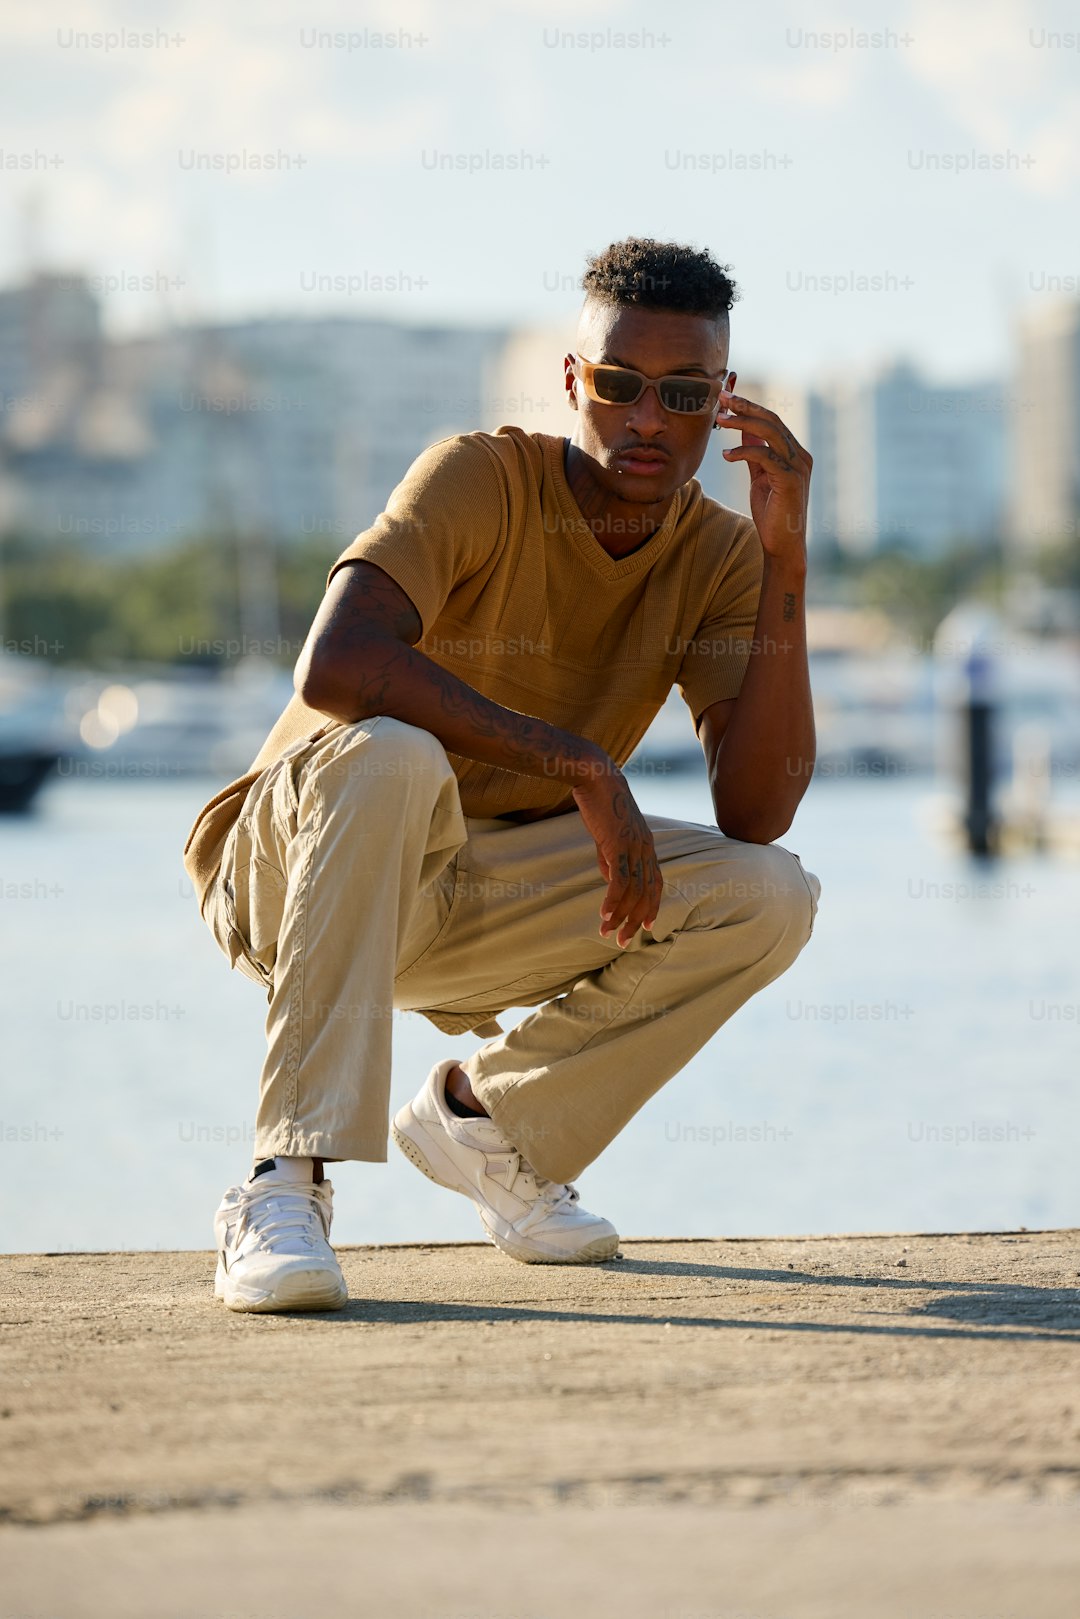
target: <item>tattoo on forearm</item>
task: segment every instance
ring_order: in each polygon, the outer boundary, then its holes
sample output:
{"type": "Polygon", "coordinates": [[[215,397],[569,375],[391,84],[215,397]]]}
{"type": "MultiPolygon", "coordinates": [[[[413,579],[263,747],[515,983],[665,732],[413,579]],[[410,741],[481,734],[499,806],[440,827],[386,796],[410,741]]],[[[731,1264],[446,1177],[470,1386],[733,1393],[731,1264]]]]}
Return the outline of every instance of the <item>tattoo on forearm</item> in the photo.
{"type": "Polygon", "coordinates": [[[333,643],[334,655],[357,708],[366,715],[392,711],[395,697],[418,723],[433,730],[451,752],[462,748],[465,757],[476,757],[469,744],[495,742],[502,754],[498,767],[557,779],[570,790],[584,772],[574,766],[593,766],[596,751],[593,745],[539,719],[510,710],[489,699],[425,654],[418,644],[423,638],[421,617],[404,591],[377,566],[360,561],[350,572],[348,600],[337,605],[322,636],[333,643]]]}
{"type": "Polygon", "coordinates": [[[784,594],[783,603],[783,617],[784,621],[793,621],[796,616],[796,594],[788,592],[784,594]]]}
{"type": "Polygon", "coordinates": [[[507,712],[417,650],[397,642],[384,643],[374,655],[369,655],[368,667],[357,680],[354,688],[366,711],[379,712],[391,688],[411,679],[418,694],[428,685],[427,700],[434,698],[441,714],[449,720],[464,722],[471,736],[499,740],[524,774],[559,775],[551,766],[552,757],[560,747],[564,756],[576,761],[588,758],[589,751],[586,742],[568,743],[562,733],[546,722],[512,712],[507,712]]]}

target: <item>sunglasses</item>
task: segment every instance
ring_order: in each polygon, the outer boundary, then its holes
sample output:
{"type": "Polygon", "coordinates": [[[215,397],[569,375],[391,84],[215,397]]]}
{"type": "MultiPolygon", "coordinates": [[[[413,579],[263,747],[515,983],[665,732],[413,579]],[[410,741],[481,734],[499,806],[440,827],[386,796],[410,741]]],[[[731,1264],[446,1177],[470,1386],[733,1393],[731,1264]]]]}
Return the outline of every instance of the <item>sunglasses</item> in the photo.
{"type": "Polygon", "coordinates": [[[733,374],[729,369],[716,378],[669,375],[657,378],[650,378],[635,370],[614,365],[592,363],[577,354],[572,369],[582,383],[589,398],[596,402],[619,406],[630,406],[639,401],[647,387],[654,387],[662,405],[667,410],[682,414],[700,414],[709,410],[717,403],[721,392],[733,374]]]}

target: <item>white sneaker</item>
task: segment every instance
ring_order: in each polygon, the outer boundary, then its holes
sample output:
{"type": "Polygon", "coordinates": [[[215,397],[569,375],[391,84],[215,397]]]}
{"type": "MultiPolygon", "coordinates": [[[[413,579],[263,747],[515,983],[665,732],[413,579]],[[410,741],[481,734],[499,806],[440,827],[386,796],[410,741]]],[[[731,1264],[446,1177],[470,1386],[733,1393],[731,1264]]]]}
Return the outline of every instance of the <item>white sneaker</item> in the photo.
{"type": "Polygon", "coordinates": [[[214,1294],[232,1310],[254,1312],[337,1309],[347,1301],[347,1290],[338,1261],[327,1240],[331,1223],[333,1187],[329,1181],[313,1182],[311,1158],[279,1158],[266,1161],[275,1167],[261,1168],[245,1182],[226,1191],[213,1220],[218,1257],[214,1294]]]}
{"type": "Polygon", "coordinates": [[[464,1120],[450,1111],[445,1099],[446,1076],[457,1060],[451,1057],[436,1064],[418,1096],[398,1112],[392,1123],[393,1140],[409,1160],[434,1182],[464,1194],[476,1204],[486,1234],[501,1251],[520,1261],[532,1263],[591,1263],[613,1258],[620,1239],[612,1224],[580,1208],[577,1188],[542,1178],[489,1117],[464,1120]]]}

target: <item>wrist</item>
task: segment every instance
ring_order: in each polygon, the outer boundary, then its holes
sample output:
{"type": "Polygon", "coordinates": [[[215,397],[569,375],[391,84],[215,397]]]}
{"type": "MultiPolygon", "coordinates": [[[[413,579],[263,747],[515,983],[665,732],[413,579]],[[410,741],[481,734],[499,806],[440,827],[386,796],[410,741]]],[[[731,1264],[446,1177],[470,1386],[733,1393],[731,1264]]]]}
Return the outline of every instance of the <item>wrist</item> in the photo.
{"type": "Polygon", "coordinates": [[[573,760],[572,765],[570,786],[574,793],[592,787],[619,770],[605,749],[591,744],[587,751],[573,760]]]}
{"type": "Polygon", "coordinates": [[[805,582],[808,569],[807,547],[804,544],[781,556],[765,551],[764,556],[763,577],[792,581],[797,584],[805,582]]]}

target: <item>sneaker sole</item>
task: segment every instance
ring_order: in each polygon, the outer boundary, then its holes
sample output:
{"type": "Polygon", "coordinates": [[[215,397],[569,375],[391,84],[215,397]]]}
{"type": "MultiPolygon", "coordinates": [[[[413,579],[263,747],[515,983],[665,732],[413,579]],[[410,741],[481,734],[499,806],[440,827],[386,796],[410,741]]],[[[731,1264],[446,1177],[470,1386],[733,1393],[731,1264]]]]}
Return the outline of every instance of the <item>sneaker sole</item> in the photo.
{"type": "Polygon", "coordinates": [[[432,1182],[465,1195],[477,1207],[484,1230],[495,1246],[504,1254],[522,1263],[583,1264],[598,1263],[615,1257],[620,1240],[617,1234],[598,1238],[572,1253],[544,1251],[533,1246],[527,1246],[509,1224],[479,1201],[475,1189],[458,1175],[451,1161],[429,1137],[423,1149],[413,1135],[405,1133],[408,1128],[427,1134],[407,1104],[391,1123],[391,1132],[395,1143],[406,1158],[432,1182]],[[443,1174],[437,1173],[436,1164],[443,1168],[443,1174]]]}
{"type": "Polygon", "coordinates": [[[215,1283],[215,1297],[222,1300],[230,1310],[245,1313],[270,1313],[282,1311],[319,1311],[340,1309],[348,1300],[347,1289],[343,1281],[324,1271],[295,1272],[285,1275],[274,1289],[245,1295],[237,1288],[230,1289],[227,1276],[223,1279],[219,1270],[215,1283]]]}

